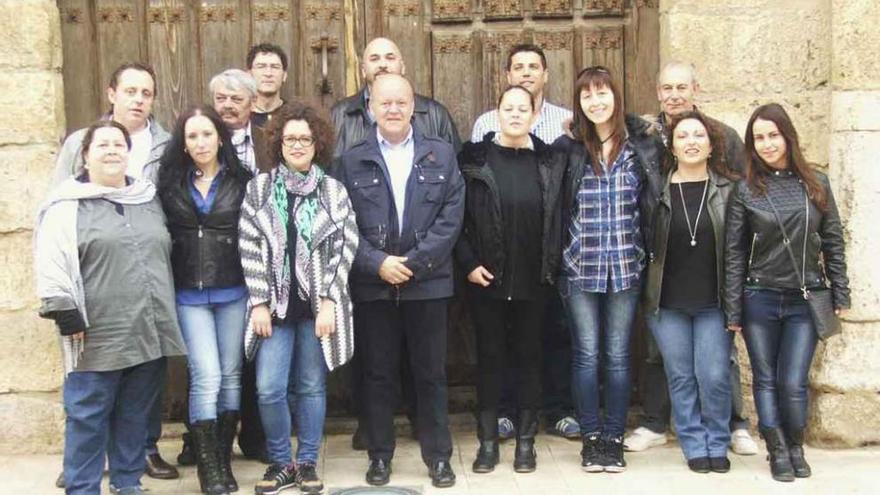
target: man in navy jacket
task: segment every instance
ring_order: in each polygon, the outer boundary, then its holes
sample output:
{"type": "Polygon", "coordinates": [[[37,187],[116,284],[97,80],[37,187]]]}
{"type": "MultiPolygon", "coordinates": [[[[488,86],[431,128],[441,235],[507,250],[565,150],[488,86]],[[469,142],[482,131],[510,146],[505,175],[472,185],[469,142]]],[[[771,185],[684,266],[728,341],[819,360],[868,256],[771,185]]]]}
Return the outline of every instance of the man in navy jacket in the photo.
{"type": "Polygon", "coordinates": [[[422,457],[427,466],[434,486],[445,487],[454,485],[455,477],[449,462],[452,446],[448,425],[446,374],[447,303],[453,292],[452,251],[461,227],[464,203],[464,184],[458,168],[453,146],[439,139],[425,136],[411,124],[415,98],[412,86],[403,76],[388,74],[376,78],[369,105],[377,124],[362,141],[341,156],[336,173],[348,190],[357,218],[360,240],[350,279],[354,307],[356,349],[362,353],[364,377],[363,404],[370,463],[365,479],[372,485],[383,485],[389,482],[394,449],[393,414],[396,401],[393,393],[398,388],[402,335],[410,358],[417,396],[418,426],[422,457]]]}

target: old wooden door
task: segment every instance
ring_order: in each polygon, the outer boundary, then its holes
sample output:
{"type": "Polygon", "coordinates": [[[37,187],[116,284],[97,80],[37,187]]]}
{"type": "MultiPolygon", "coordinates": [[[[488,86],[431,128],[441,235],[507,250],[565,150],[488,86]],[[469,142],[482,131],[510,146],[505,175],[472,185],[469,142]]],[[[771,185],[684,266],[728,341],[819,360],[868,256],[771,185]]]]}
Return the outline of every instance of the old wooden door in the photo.
{"type": "MultiPolygon", "coordinates": [[[[623,83],[628,111],[643,113],[656,110],[653,79],[658,68],[659,25],[656,0],[207,0],[58,0],[62,23],[66,115],[68,132],[87,125],[108,107],[104,93],[112,69],[126,60],[149,61],[157,70],[158,92],[153,114],[169,130],[177,114],[189,104],[208,100],[207,85],[212,76],[229,67],[243,68],[249,46],[266,41],[280,45],[291,57],[288,80],[283,90],[284,97],[308,96],[328,107],[335,101],[358,90],[360,81],[357,57],[368,40],[381,35],[395,40],[402,50],[408,75],[419,93],[432,96],[449,107],[463,139],[468,139],[474,119],[492,106],[505,83],[504,65],[509,47],[527,41],[544,47],[550,72],[547,100],[571,108],[573,76],[584,66],[600,63],[608,66],[623,83]]],[[[449,373],[454,408],[472,397],[475,356],[472,333],[461,303],[454,303],[451,311],[449,373]]],[[[348,396],[344,378],[337,375],[331,382],[331,410],[342,411],[348,396]]],[[[172,380],[172,402],[179,405],[185,398],[184,380],[172,380]]],[[[178,367],[173,373],[179,376],[184,372],[178,367]]]]}

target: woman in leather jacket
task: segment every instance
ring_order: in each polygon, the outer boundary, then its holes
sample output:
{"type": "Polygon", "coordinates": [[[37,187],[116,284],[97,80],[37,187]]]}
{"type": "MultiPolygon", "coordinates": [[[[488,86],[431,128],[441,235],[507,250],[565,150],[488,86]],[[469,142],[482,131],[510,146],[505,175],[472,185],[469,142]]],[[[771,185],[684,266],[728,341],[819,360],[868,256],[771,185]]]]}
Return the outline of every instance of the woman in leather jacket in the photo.
{"type": "Polygon", "coordinates": [[[559,290],[572,324],[573,368],[572,386],[582,434],[581,467],[588,472],[623,472],[626,468],[623,451],[623,436],[629,403],[630,383],[629,353],[632,327],[639,299],[651,232],[650,219],[659,197],[660,181],[659,162],[664,150],[663,142],[651,124],[635,116],[624,116],[623,96],[607,68],[595,65],[580,72],[574,86],[574,125],[576,140],[563,135],[553,144],[565,151],[567,162],[562,194],[564,234],[559,290]],[[599,411],[600,375],[604,375],[604,418],[599,411]]]}
{"type": "Polygon", "coordinates": [[[725,328],[720,293],[723,271],[725,228],[725,213],[732,185],[732,174],[727,165],[723,132],[700,112],[690,111],[674,117],[668,128],[669,153],[665,160],[666,181],[655,213],[653,255],[648,267],[644,298],[647,324],[655,338],[663,358],[672,406],[672,417],[680,444],[690,469],[699,473],[729,471],[730,465],[726,452],[730,437],[731,390],[728,365],[733,335],[725,328]]]}
{"type": "Polygon", "coordinates": [[[761,433],[767,445],[772,475],[776,480],[787,481],[810,476],[811,470],[804,458],[803,443],[807,413],[808,373],[818,339],[830,336],[817,334],[805,296],[807,291],[832,291],[833,306],[838,314],[850,306],[850,301],[841,224],[828,179],[825,175],[812,169],[803,156],[796,131],[788,115],[779,104],[767,104],[756,109],[749,120],[745,136],[747,156],[744,180],[739,181],[732,192],[727,215],[727,241],[725,259],[724,304],[728,329],[743,332],[753,370],[753,389],[761,433]],[[785,244],[791,245],[794,261],[785,244]]]}
{"type": "Polygon", "coordinates": [[[554,283],[560,252],[560,214],[558,200],[564,167],[562,156],[528,131],[536,115],[534,97],[524,86],[510,86],[500,95],[498,109],[501,133],[487,133],[482,142],[465,144],[459,162],[467,186],[464,226],[455,251],[457,261],[467,274],[468,288],[477,336],[479,377],[478,386],[478,435],[480,446],[472,470],[478,473],[491,472],[499,460],[497,421],[507,359],[511,360],[518,372],[515,389],[518,413],[514,467],[515,472],[530,472],[536,469],[534,438],[538,430],[537,413],[540,403],[541,357],[541,331],[548,287],[554,283]],[[512,342],[512,350],[507,350],[507,342],[512,342]]]}
{"type": "Polygon", "coordinates": [[[239,416],[245,318],[247,295],[238,249],[238,221],[246,184],[251,175],[239,162],[227,130],[218,114],[209,106],[199,105],[190,108],[181,114],[173,131],[172,138],[161,159],[158,190],[172,240],[171,260],[176,292],[178,318],[188,350],[189,390],[189,422],[198,465],[197,471],[202,491],[212,495],[237,490],[237,483],[231,471],[230,456],[239,416]]]}

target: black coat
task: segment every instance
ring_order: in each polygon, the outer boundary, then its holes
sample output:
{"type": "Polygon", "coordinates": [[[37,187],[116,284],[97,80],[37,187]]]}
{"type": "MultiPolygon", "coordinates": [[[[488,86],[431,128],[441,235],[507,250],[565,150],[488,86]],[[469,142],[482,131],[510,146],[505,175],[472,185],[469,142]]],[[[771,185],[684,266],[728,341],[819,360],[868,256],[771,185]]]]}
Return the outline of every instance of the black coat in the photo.
{"type": "Polygon", "coordinates": [[[402,228],[398,228],[398,218],[392,193],[390,177],[374,132],[343,154],[333,172],[335,176],[347,189],[355,212],[360,239],[350,278],[352,297],[355,302],[382,300],[424,300],[450,297],[453,293],[452,251],[461,229],[464,206],[464,185],[452,146],[440,139],[422,135],[418,128],[414,127],[414,162],[406,187],[406,201],[402,228]],[[409,258],[404,264],[413,272],[413,278],[395,289],[379,277],[379,267],[389,254],[409,258]]]}
{"type": "MultiPolygon", "coordinates": [[[[331,110],[331,117],[336,133],[336,148],[333,157],[338,157],[366,138],[371,134],[375,134],[376,130],[375,125],[370,123],[364,101],[365,88],[356,94],[341,100],[334,105],[331,110]]],[[[414,101],[413,125],[425,135],[438,138],[452,145],[457,154],[461,148],[461,142],[454,121],[446,108],[438,102],[430,98],[416,94],[414,101]]]]}
{"type": "MultiPolygon", "coordinates": [[[[653,252],[653,221],[663,186],[663,180],[661,170],[661,160],[665,151],[664,144],[655,125],[634,114],[627,114],[625,122],[629,141],[639,162],[643,186],[639,197],[638,204],[640,214],[641,232],[645,250],[650,259],[653,252]]],[[[577,194],[586,169],[591,166],[591,158],[582,142],[562,135],[553,145],[567,155],[566,170],[562,190],[562,206],[563,230],[570,221],[577,207],[577,194]]]]}
{"type": "Polygon", "coordinates": [[[228,287],[245,284],[238,249],[238,224],[241,205],[250,174],[243,170],[238,178],[224,171],[214,180],[220,180],[211,210],[207,215],[199,214],[188,188],[189,173],[181,174],[171,183],[161,188],[159,195],[167,220],[167,224],[172,240],[171,262],[176,289],[228,287]]]}
{"type": "MultiPolygon", "coordinates": [[[[726,237],[724,295],[724,308],[728,324],[741,325],[743,289],[745,285],[762,288],[801,289],[801,284],[785,246],[779,224],[766,198],[753,192],[744,179],[735,184],[729,201],[726,219],[726,237]]],[[[810,201],[809,226],[805,233],[805,202],[802,188],[797,188],[796,194],[772,198],[780,214],[797,261],[802,263],[803,238],[807,234],[805,269],[806,287],[811,288],[826,288],[829,278],[835,308],[847,308],[851,305],[846,269],[844,240],[839,216],[827,176],[819,172],[815,172],[826,193],[828,211],[822,212],[810,201]],[[788,209],[780,206],[787,202],[796,204],[793,212],[786,214],[788,209]]],[[[770,175],[768,182],[781,179],[770,175]]]]}
{"type": "MultiPolygon", "coordinates": [[[[488,161],[488,150],[496,133],[487,133],[482,142],[476,143],[466,142],[459,158],[459,164],[466,183],[466,198],[464,227],[455,251],[457,262],[468,274],[481,264],[494,275],[493,284],[502,282],[508,249],[505,243],[504,226],[501,209],[501,195],[488,161]]],[[[541,247],[541,268],[540,279],[542,283],[551,284],[555,282],[561,256],[561,212],[559,198],[565,166],[565,157],[532,134],[540,179],[543,216],[541,247]]]]}

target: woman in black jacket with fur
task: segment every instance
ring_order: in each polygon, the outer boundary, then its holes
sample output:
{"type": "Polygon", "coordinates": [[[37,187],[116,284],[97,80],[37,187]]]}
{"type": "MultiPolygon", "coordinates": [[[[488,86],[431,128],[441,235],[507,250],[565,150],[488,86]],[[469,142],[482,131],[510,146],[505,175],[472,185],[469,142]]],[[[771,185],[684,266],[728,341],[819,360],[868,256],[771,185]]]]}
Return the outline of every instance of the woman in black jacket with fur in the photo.
{"type": "Polygon", "coordinates": [[[488,133],[480,143],[466,143],[459,160],[466,185],[465,227],[456,247],[456,258],[467,274],[469,296],[477,334],[479,379],[478,384],[478,436],[481,444],[472,468],[477,473],[491,472],[499,461],[497,422],[506,358],[516,363],[519,375],[516,380],[518,419],[514,468],[518,472],[530,472],[536,469],[534,438],[537,431],[537,411],[540,405],[541,328],[546,297],[546,287],[553,284],[559,261],[561,232],[558,200],[564,165],[561,156],[528,131],[536,115],[534,97],[523,86],[511,86],[502,93],[498,105],[501,133],[488,133]],[[512,353],[507,350],[507,341],[513,342],[512,353]]]}

